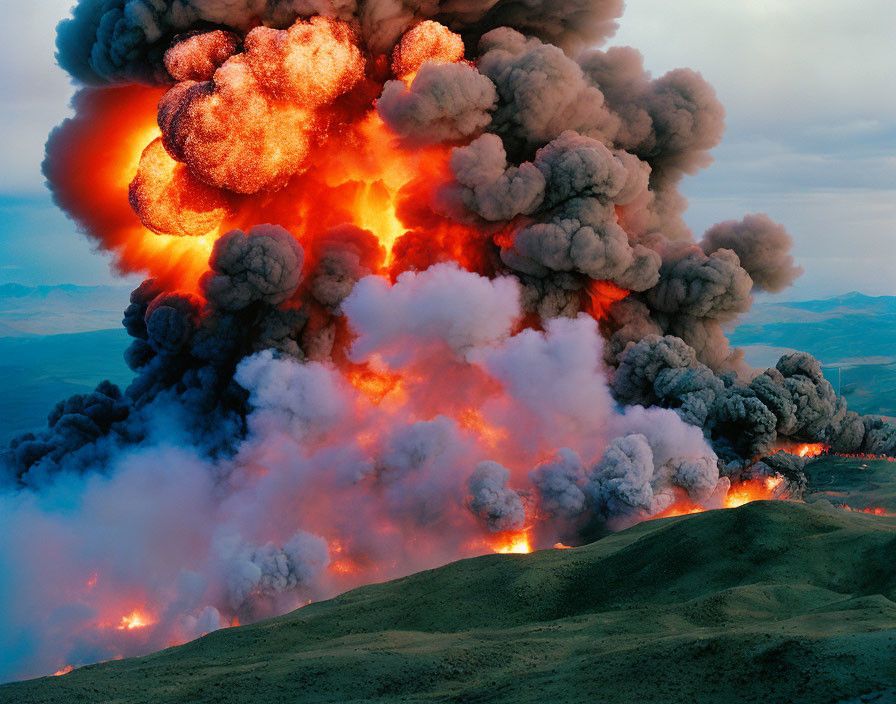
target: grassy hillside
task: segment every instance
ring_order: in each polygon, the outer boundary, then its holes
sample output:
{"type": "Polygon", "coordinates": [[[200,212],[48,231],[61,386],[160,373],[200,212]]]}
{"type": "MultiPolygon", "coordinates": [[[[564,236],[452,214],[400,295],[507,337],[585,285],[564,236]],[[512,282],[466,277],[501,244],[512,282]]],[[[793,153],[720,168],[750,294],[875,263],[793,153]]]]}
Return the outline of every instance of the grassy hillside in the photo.
{"type": "Polygon", "coordinates": [[[822,498],[814,503],[758,502],[735,509],[648,522],[579,549],[542,551],[528,556],[496,555],[467,560],[388,583],[368,586],[263,623],[215,632],[199,640],[146,657],[89,666],[66,675],[0,687],[0,702],[31,704],[50,702],[166,703],[171,702],[615,702],[813,702],[891,701],[896,692],[896,520],[845,512],[822,498]]]}
{"type": "MultiPolygon", "coordinates": [[[[896,462],[882,461],[869,461],[838,457],[821,457],[808,464],[805,471],[809,480],[809,491],[805,498],[809,503],[823,498],[837,506],[846,505],[853,509],[860,510],[878,507],[890,514],[896,514],[896,462]]],[[[896,573],[896,563],[891,567],[896,573]]]]}

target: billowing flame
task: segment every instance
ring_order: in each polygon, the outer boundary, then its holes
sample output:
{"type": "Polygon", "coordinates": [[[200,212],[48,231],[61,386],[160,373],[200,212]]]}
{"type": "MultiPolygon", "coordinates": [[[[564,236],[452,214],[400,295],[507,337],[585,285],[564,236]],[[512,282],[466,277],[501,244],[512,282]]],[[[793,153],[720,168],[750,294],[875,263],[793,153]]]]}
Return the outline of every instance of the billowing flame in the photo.
{"type": "MultiPolygon", "coordinates": [[[[523,214],[504,224],[450,219],[451,143],[409,146],[384,124],[373,102],[389,78],[389,56],[367,56],[350,43],[350,26],[321,18],[284,31],[259,26],[246,38],[245,51],[234,54],[234,38],[222,29],[177,45],[169,71],[180,83],[170,90],[132,86],[82,90],[77,96],[77,117],[66,122],[51,140],[47,175],[58,201],[105,250],[112,252],[119,270],[149,274],[166,290],[197,294],[215,241],[226,232],[266,223],[283,226],[304,247],[306,275],[318,264],[319,249],[333,227],[354,226],[371,242],[363,267],[394,280],[403,272],[421,270],[448,259],[471,271],[492,274],[503,270],[496,248],[511,246],[523,214]],[[254,102],[245,102],[239,92],[255,81],[254,102]],[[263,72],[246,68],[263,53],[263,72]],[[328,73],[318,63],[336,61],[340,70],[328,73]]],[[[344,350],[331,359],[358,394],[352,409],[361,418],[375,405],[377,421],[361,424],[355,438],[360,449],[378,448],[391,424],[409,420],[392,410],[414,398],[413,420],[450,419],[491,456],[512,469],[512,484],[532,466],[504,419],[516,410],[495,397],[488,408],[481,402],[498,382],[476,366],[458,370],[448,362],[438,367],[439,384],[428,384],[417,368],[391,372],[388,364],[353,364],[344,350]]],[[[480,535],[475,527],[456,545],[458,517],[434,511],[438,534],[450,547],[426,545],[434,536],[405,534],[399,522],[382,527],[368,516],[371,535],[400,534],[388,547],[404,554],[401,569],[430,565],[432,555],[525,554],[549,545],[538,517],[526,516],[527,528],[480,535]]],[[[399,559],[360,540],[341,539],[339,521],[317,522],[328,552],[325,588],[333,592],[371,581],[373,576],[393,574],[399,559]]],[[[421,22],[407,33],[391,57],[391,77],[410,87],[424,62],[461,63],[465,54],[462,38],[435,22],[421,22]]],[[[134,641],[168,625],[161,599],[128,593],[104,603],[102,628],[119,642],[134,641]]],[[[700,505],[683,497],[654,517],[677,516],[777,497],[783,477],[737,483],[716,506],[700,505]]],[[[361,507],[327,495],[285,491],[288,515],[304,516],[312,526],[317,515],[342,516],[361,507]]],[[[610,281],[588,281],[578,296],[593,319],[606,321],[612,305],[630,294],[610,281]]],[[[105,602],[97,572],[76,579],[79,591],[86,585],[92,605],[105,602]]],[[[259,461],[247,467],[242,482],[266,476],[264,450],[259,450],[259,461]]],[[[828,451],[821,444],[799,446],[798,455],[813,457],[828,451]]],[[[240,619],[221,604],[221,622],[238,627],[240,619]]],[[[425,464],[425,453],[409,451],[407,465],[425,464]]],[[[358,474],[386,471],[371,461],[358,474]]],[[[390,490],[386,479],[376,491],[386,495],[390,490]]],[[[300,303],[300,292],[283,306],[300,303]]]]}
{"type": "Polygon", "coordinates": [[[54,676],[61,676],[67,674],[73,670],[73,665],[67,665],[58,670],[51,675],[54,676]]]}
{"type": "Polygon", "coordinates": [[[769,477],[764,480],[753,480],[740,483],[733,486],[729,490],[724,501],[724,508],[735,508],[754,501],[776,498],[774,495],[775,489],[779,486],[782,481],[782,477],[769,477]]]}
{"type": "Polygon", "coordinates": [[[828,448],[824,444],[818,443],[813,444],[804,444],[800,446],[795,454],[801,457],[806,457],[813,458],[821,455],[827,452],[828,448]]]}
{"type": "Polygon", "coordinates": [[[423,62],[448,63],[460,62],[463,58],[465,49],[462,38],[438,22],[427,20],[418,24],[406,33],[393,52],[392,69],[394,74],[407,84],[411,84],[423,62]]]}
{"type": "Polygon", "coordinates": [[[143,628],[151,624],[152,622],[150,618],[144,613],[139,610],[134,610],[129,614],[122,617],[120,623],[115,627],[119,630],[131,630],[143,628]]]}
{"type": "MultiPolygon", "coordinates": [[[[136,86],[84,90],[77,96],[78,115],[63,125],[50,141],[49,177],[59,202],[102,247],[114,253],[119,270],[153,275],[169,288],[196,292],[196,282],[205,269],[214,241],[226,232],[268,222],[286,227],[308,250],[327,229],[349,223],[375,234],[386,253],[380,265],[385,273],[401,257],[397,272],[450,258],[474,270],[482,257],[465,246],[472,236],[485,243],[489,236],[420,208],[433,189],[452,180],[448,164],[450,145],[405,147],[385,125],[373,107],[368,86],[362,81],[343,104],[332,99],[358,82],[361,68],[348,66],[361,58],[344,56],[345,28],[336,28],[335,53],[352,79],[317,90],[299,83],[269,89],[295,91],[294,100],[314,103],[313,150],[305,126],[300,145],[288,155],[251,150],[253,139],[226,130],[202,131],[206,112],[230,125],[224,90],[204,97],[193,90],[187,97],[176,85],[159,105],[159,123],[169,130],[161,136],[155,113],[163,90],[136,86]],[[223,140],[205,146],[221,157],[219,161],[193,158],[189,150],[204,139],[223,140]],[[427,236],[410,238],[398,253],[392,250],[401,236],[419,230],[427,236]],[[227,145],[246,153],[242,162],[230,155],[227,145]]],[[[410,81],[422,61],[462,61],[461,39],[436,23],[423,23],[412,31],[396,52],[396,65],[410,81]]],[[[241,81],[247,54],[236,54],[215,75],[215,82],[230,81],[241,90],[249,91],[241,81]]],[[[258,131],[274,129],[257,115],[239,115],[239,130],[258,117],[258,131]]],[[[265,115],[283,116],[289,102],[276,99],[265,115]]],[[[296,43],[290,50],[304,61],[322,61],[296,43]]],[[[335,24],[322,21],[302,31],[317,36],[321,27],[333,28],[335,24]]],[[[290,116],[277,138],[295,133],[290,116]]],[[[310,72],[295,66],[286,74],[310,76],[310,72]]],[[[257,52],[276,47],[265,38],[257,52]]],[[[317,70],[314,81],[322,81],[328,71],[317,70]]],[[[283,142],[269,138],[267,147],[283,142]]],[[[263,98],[268,87],[257,88],[263,98]]]]}
{"type": "Polygon", "coordinates": [[[529,528],[519,531],[508,531],[496,534],[491,543],[491,548],[494,553],[503,554],[527,554],[532,552],[529,535],[530,530],[529,528]]]}
{"type": "Polygon", "coordinates": [[[142,226],[129,203],[129,185],[136,173],[143,151],[159,134],[156,118],[156,105],[163,94],[163,89],[140,86],[82,90],[76,97],[77,116],[67,121],[51,136],[47,151],[53,151],[55,157],[45,163],[48,179],[54,183],[56,200],[73,216],[83,229],[100,241],[103,247],[114,254],[116,267],[123,272],[149,272],[170,288],[195,290],[199,276],[205,271],[215,236],[189,237],[156,234],[142,226]]]}
{"type": "Polygon", "coordinates": [[[783,477],[777,475],[759,479],[749,480],[737,483],[731,486],[719,506],[706,506],[698,504],[686,498],[680,499],[663,511],[650,518],[662,518],[695,514],[716,508],[736,508],[754,501],[786,498],[778,495],[777,491],[783,482],[783,477]]]}

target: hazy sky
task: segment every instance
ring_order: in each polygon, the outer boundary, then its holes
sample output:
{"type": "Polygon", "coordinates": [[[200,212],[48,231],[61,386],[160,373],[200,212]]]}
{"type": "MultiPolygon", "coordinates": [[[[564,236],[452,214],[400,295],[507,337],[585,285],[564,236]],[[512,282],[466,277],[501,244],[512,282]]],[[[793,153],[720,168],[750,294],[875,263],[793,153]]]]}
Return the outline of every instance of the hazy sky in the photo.
{"type": "MultiPolygon", "coordinates": [[[[748,212],[766,212],[786,225],[796,240],[796,256],[807,272],[784,297],[804,298],[858,290],[873,294],[896,294],[896,166],[896,51],[893,47],[896,5],[892,0],[751,0],[742,4],[712,0],[630,0],[614,43],[638,47],[655,75],[682,65],[698,70],[714,85],[727,111],[728,130],[713,166],[685,182],[683,190],[692,203],[687,219],[698,234],[715,221],[741,217],[748,212]]],[[[4,96],[0,125],[4,138],[0,143],[0,282],[45,283],[112,283],[106,262],[52,205],[41,182],[40,165],[46,133],[67,114],[72,88],[52,57],[55,23],[68,12],[72,0],[43,0],[24,4],[1,0],[5,18],[15,16],[15,31],[7,31],[0,46],[0,77],[4,96]]]]}

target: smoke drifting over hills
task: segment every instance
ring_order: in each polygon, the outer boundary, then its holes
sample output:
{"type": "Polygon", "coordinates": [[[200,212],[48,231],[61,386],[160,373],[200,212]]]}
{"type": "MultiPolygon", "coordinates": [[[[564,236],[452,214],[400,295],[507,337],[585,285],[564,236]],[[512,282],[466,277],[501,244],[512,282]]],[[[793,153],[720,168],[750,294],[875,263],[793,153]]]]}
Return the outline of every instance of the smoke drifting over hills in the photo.
{"type": "Polygon", "coordinates": [[[441,2],[412,8],[378,1],[354,3],[82,0],[58,29],[59,62],[84,86],[75,99],[76,114],[50,135],[44,170],[57,202],[123,271],[147,274],[124,313],[134,380],[124,392],[108,383],[56,406],[43,433],[16,438],[0,457],[3,588],[3,678],[48,673],[63,666],[149,651],[230,624],[272,615],[347,588],[481,553],[576,542],[667,512],[722,507],[733,484],[775,480],[764,496],[800,495],[799,461],[756,459],[797,443],[821,443],[843,452],[893,453],[896,427],[849,412],[807,354],[784,356],[773,370],[751,370],[729,345],[722,326],[750,308],[753,290],[780,291],[798,275],[785,229],[761,214],[715,225],[698,242],[684,224],[680,179],[706,165],[723,132],[723,109],[701,75],[683,68],[653,79],[634,48],[593,49],[613,33],[622,2],[441,2]]]}

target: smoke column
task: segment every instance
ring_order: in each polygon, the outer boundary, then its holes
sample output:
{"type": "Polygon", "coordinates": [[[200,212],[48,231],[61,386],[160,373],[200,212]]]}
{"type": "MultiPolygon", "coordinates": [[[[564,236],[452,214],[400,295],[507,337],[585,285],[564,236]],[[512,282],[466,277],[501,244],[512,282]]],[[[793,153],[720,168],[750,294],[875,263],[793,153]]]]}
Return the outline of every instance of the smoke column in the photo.
{"type": "Polygon", "coordinates": [[[46,430],[19,437],[0,453],[0,680],[48,674],[69,666],[149,652],[221,628],[278,614],[371,581],[381,581],[469,556],[581,543],[648,518],[732,505],[736,497],[798,497],[804,486],[799,460],[773,451],[814,442],[845,452],[893,453],[896,427],[848,411],[809,354],[787,355],[772,370],[751,369],[726,340],[722,327],[749,309],[754,291],[782,291],[801,271],[788,253],[793,242],[783,227],[761,214],[718,224],[697,239],[684,223],[680,180],[706,166],[723,132],[724,110],[701,75],[684,68],[653,78],[635,48],[598,49],[614,32],[622,0],[543,2],[447,0],[414,6],[370,0],[343,3],[264,0],[80,0],[58,28],[58,62],[82,86],[74,100],[75,115],[50,134],[43,168],[54,199],[121,271],[145,274],[124,313],[133,381],[124,391],[106,382],[51,409],[46,430]]]}

